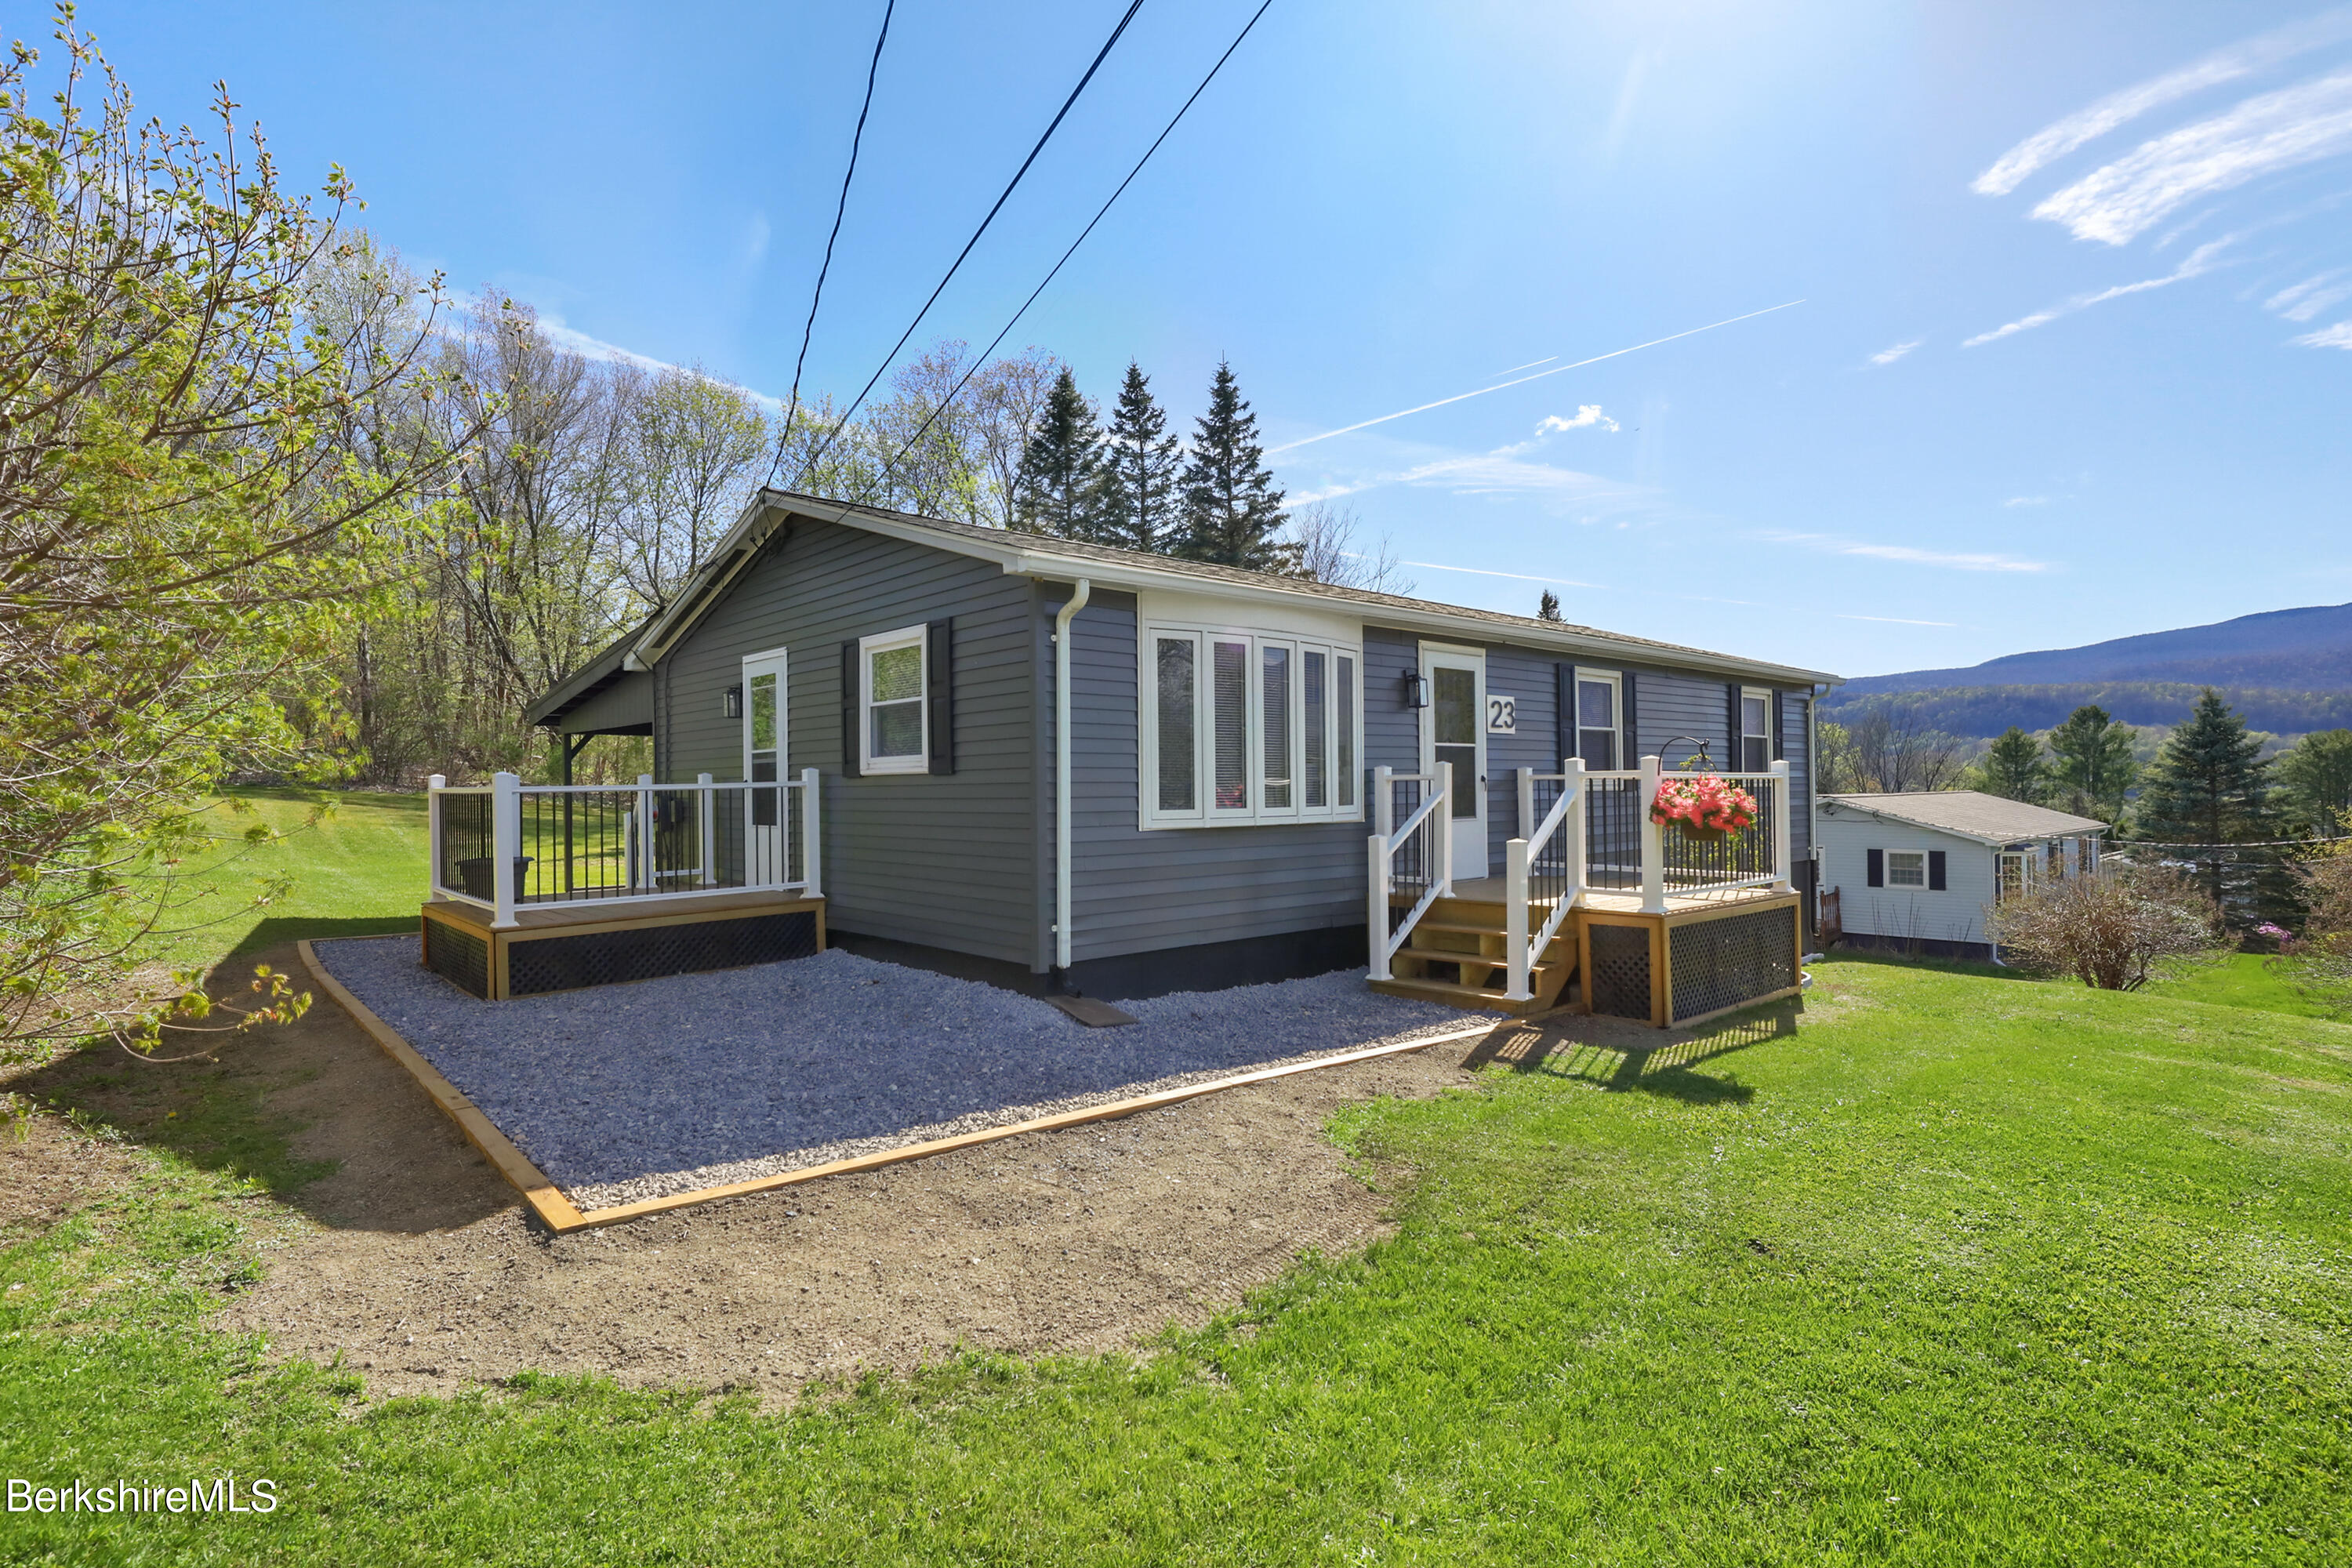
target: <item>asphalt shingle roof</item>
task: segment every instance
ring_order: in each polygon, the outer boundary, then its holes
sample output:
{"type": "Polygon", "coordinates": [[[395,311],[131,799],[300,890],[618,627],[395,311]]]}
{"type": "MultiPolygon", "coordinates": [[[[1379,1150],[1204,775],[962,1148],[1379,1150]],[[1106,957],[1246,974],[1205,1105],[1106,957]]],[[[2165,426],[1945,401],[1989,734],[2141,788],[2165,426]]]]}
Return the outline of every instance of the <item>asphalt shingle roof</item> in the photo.
{"type": "Polygon", "coordinates": [[[1832,794],[1821,796],[1823,806],[1843,805],[1893,819],[1990,842],[2069,836],[2106,829],[2106,823],[1975,791],[1941,791],[1876,794],[1832,794]]]}

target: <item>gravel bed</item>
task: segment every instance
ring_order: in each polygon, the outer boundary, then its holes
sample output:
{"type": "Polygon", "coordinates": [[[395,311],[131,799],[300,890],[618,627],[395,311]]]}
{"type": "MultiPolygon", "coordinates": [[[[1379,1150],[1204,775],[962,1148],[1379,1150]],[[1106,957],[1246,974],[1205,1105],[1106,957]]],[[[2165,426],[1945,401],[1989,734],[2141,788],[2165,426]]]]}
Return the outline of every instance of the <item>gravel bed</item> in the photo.
{"type": "Polygon", "coordinates": [[[1138,1025],[1088,1029],[1045,1003],[980,984],[835,951],[793,962],[494,1003],[478,1001],[422,967],[415,936],[319,941],[313,949],[327,968],[487,1114],[577,1205],[592,1209],[742,1180],[1391,1040],[1445,1032],[1489,1016],[1371,993],[1359,973],[1120,1003],[1138,1025]]]}

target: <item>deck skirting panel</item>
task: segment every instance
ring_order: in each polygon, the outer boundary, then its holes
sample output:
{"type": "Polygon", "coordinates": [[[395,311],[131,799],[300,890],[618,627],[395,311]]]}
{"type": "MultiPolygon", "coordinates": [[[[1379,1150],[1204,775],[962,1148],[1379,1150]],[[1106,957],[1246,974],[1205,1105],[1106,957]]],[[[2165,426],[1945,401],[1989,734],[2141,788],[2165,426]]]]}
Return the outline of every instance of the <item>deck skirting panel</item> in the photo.
{"type": "Polygon", "coordinates": [[[733,896],[682,900],[683,907],[648,900],[625,910],[607,905],[529,911],[532,922],[499,930],[488,925],[484,910],[440,900],[423,906],[423,960],[426,967],[478,998],[496,1000],[811,957],[825,947],[825,900],[733,896]]]}

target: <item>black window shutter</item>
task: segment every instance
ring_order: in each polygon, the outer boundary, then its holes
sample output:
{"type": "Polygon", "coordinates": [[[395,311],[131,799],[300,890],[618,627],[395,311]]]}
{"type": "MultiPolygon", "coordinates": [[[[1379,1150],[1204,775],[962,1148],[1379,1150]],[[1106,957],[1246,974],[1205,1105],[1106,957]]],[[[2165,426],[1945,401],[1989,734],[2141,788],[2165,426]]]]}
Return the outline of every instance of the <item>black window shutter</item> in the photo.
{"type": "Polygon", "coordinates": [[[1785,723],[1784,694],[1777,689],[1771,693],[1771,760],[1776,761],[1786,760],[1784,738],[1785,723]]]}
{"type": "Polygon", "coordinates": [[[1631,771],[1638,767],[1641,754],[1636,699],[1636,676],[1633,669],[1621,670],[1621,720],[1623,734],[1622,753],[1619,759],[1619,767],[1631,771]]]}
{"type": "Polygon", "coordinates": [[[1725,772],[1745,771],[1743,721],[1741,710],[1741,689],[1738,682],[1727,682],[1726,688],[1727,694],[1728,745],[1722,766],[1725,772]]]}
{"type": "Polygon", "coordinates": [[[845,777],[860,776],[860,729],[858,710],[860,689],[859,645],[856,638],[843,642],[841,651],[841,725],[843,746],[843,770],[845,777]]]}
{"type": "Polygon", "coordinates": [[[929,753],[927,771],[933,775],[953,774],[955,768],[953,722],[953,623],[951,618],[927,624],[927,697],[929,753]]]}
{"type": "Polygon", "coordinates": [[[1885,886],[1885,851],[1874,847],[1866,849],[1866,884],[1876,889],[1885,886]]]}
{"type": "Polygon", "coordinates": [[[1930,890],[1948,890],[1948,856],[1945,850],[1930,850],[1927,855],[1928,887],[1930,890]]]}
{"type": "Polygon", "coordinates": [[[1556,762],[1562,762],[1580,753],[1577,722],[1574,666],[1558,663],[1555,668],[1556,713],[1556,762]]]}

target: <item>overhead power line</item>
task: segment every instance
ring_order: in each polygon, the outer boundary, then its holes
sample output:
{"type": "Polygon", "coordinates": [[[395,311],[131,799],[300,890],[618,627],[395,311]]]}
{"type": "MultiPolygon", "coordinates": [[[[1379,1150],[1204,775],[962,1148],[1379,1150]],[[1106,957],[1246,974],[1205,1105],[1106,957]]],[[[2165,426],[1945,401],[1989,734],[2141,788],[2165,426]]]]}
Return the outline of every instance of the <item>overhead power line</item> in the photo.
{"type": "Polygon", "coordinates": [[[869,65],[869,73],[834,220],[814,289],[793,375],[787,415],[768,478],[772,484],[782,461],[784,440],[788,440],[797,411],[798,394],[823,291],[840,230],[862,142],[862,134],[871,108],[880,60],[895,9],[895,0],[888,0],[869,65]]]}
{"type": "Polygon", "coordinates": [[[894,346],[840,418],[803,464],[795,484],[811,472],[887,370],[1014,191],[1139,12],[1144,0],[1132,0],[1125,13],[1039,139],[894,346]]]}
{"type": "Polygon", "coordinates": [[[1265,0],[1102,206],[982,353],[977,356],[953,388],[885,467],[894,469],[951,404],[1091,233],[1204,91],[1274,1],[1265,0]]]}

